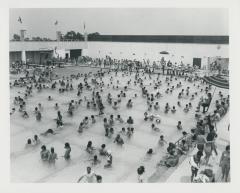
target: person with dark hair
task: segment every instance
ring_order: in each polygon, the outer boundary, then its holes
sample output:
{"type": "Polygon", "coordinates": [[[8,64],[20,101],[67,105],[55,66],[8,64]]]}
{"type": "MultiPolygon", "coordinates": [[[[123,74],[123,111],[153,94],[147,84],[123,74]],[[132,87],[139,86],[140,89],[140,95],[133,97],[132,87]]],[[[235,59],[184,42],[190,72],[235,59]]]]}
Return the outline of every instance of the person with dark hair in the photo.
{"type": "Polygon", "coordinates": [[[102,183],[102,176],[98,175],[96,175],[97,184],[98,183],[102,183]]]}
{"type": "Polygon", "coordinates": [[[209,93],[208,92],[207,97],[201,104],[201,105],[203,108],[203,113],[207,112],[206,111],[206,108],[209,107],[210,104],[212,99],[212,95],[213,94],[209,93]]]}
{"type": "Polygon", "coordinates": [[[178,121],[177,128],[178,130],[182,130],[182,126],[181,121],[178,121]]]}
{"type": "Polygon", "coordinates": [[[49,150],[47,150],[45,145],[42,145],[41,148],[40,157],[41,155],[41,160],[44,161],[48,161],[49,155],[50,154],[49,150]]]}
{"type": "Polygon", "coordinates": [[[191,170],[192,174],[191,177],[191,181],[192,183],[195,176],[196,178],[199,168],[200,170],[200,166],[201,158],[203,155],[202,151],[198,151],[197,154],[196,154],[191,157],[189,162],[191,166],[191,170]]]}
{"type": "Polygon", "coordinates": [[[31,139],[28,139],[26,145],[25,143],[25,148],[27,148],[32,147],[32,143],[31,139]]]}
{"type": "Polygon", "coordinates": [[[221,167],[222,171],[222,178],[220,178],[226,182],[228,181],[228,179],[230,168],[230,145],[227,145],[225,150],[222,154],[219,165],[221,167]]]}
{"type": "Polygon", "coordinates": [[[34,137],[32,141],[33,142],[33,146],[34,144],[35,146],[41,143],[40,139],[39,139],[38,135],[34,135],[34,137]]]}
{"type": "Polygon", "coordinates": [[[122,146],[124,143],[124,142],[121,136],[119,135],[121,134],[117,134],[116,138],[114,140],[114,144],[116,141],[117,144],[122,146]]]}
{"type": "Polygon", "coordinates": [[[158,143],[162,148],[165,144],[167,144],[167,141],[165,140],[163,135],[161,135],[159,140],[158,143]]]}
{"type": "Polygon", "coordinates": [[[135,122],[134,121],[130,115],[127,121],[128,124],[131,125],[135,122]]]}
{"type": "Polygon", "coordinates": [[[106,145],[104,144],[102,144],[100,149],[99,150],[99,154],[102,156],[106,156],[107,154],[106,145]]]}
{"type": "Polygon", "coordinates": [[[91,167],[87,167],[87,171],[86,174],[85,174],[78,179],[77,183],[81,182],[84,178],[84,182],[87,183],[94,183],[96,179],[96,173],[95,175],[94,171],[92,171],[91,167]]]}
{"type": "Polygon", "coordinates": [[[208,135],[206,139],[206,141],[204,149],[205,154],[204,161],[205,159],[205,163],[207,166],[209,161],[211,154],[212,156],[212,142],[213,142],[211,137],[208,135]]]}
{"type": "Polygon", "coordinates": [[[53,147],[50,149],[50,153],[48,159],[49,164],[55,164],[55,162],[58,158],[56,153],[55,152],[53,147]]]}
{"type": "Polygon", "coordinates": [[[101,161],[99,160],[97,155],[93,155],[95,156],[91,159],[87,161],[91,161],[92,166],[95,166],[101,163],[101,161]]]}
{"type": "Polygon", "coordinates": [[[108,150],[107,153],[107,164],[104,165],[104,168],[108,168],[112,167],[112,162],[113,158],[110,150],[108,150]]]}
{"type": "Polygon", "coordinates": [[[138,177],[138,181],[139,183],[143,183],[144,181],[143,175],[145,171],[145,167],[144,166],[140,166],[137,170],[138,177]]]}
{"type": "Polygon", "coordinates": [[[52,130],[54,129],[48,129],[48,130],[40,134],[40,135],[47,136],[49,134],[53,135],[58,134],[54,131],[52,130]]]}
{"type": "Polygon", "coordinates": [[[92,141],[88,141],[87,148],[86,146],[86,151],[90,154],[92,154],[95,149],[92,145],[92,141]]]}
{"type": "Polygon", "coordinates": [[[123,123],[124,121],[120,115],[117,115],[117,116],[116,120],[120,122],[118,123],[123,123]]]}
{"type": "Polygon", "coordinates": [[[66,141],[64,148],[65,148],[65,152],[63,157],[64,157],[65,160],[70,160],[70,156],[71,148],[69,143],[67,142],[66,141]]]}

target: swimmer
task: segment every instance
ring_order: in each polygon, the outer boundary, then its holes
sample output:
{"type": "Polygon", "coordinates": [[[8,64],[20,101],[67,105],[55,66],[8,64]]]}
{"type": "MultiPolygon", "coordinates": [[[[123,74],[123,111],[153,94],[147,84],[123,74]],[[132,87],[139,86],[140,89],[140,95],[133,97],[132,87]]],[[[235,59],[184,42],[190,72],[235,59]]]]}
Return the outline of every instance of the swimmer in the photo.
{"type": "Polygon", "coordinates": [[[158,132],[160,132],[160,129],[153,124],[152,123],[151,128],[152,130],[158,132]]]}
{"type": "Polygon", "coordinates": [[[91,115],[92,124],[95,124],[96,123],[96,119],[95,119],[94,115],[91,115]]]}
{"type": "Polygon", "coordinates": [[[124,121],[120,115],[117,115],[117,116],[116,120],[120,122],[118,123],[124,123],[124,121]]]}
{"type": "Polygon", "coordinates": [[[48,159],[49,164],[55,164],[55,163],[58,158],[56,153],[55,152],[53,146],[50,150],[50,153],[48,159]]]}
{"type": "Polygon", "coordinates": [[[40,154],[42,162],[43,161],[48,161],[49,155],[50,154],[49,150],[47,150],[45,145],[42,145],[40,154]]]}
{"type": "Polygon", "coordinates": [[[107,154],[106,145],[104,144],[102,144],[100,149],[99,150],[99,155],[104,156],[108,155],[107,154]]]}
{"type": "Polygon", "coordinates": [[[102,162],[98,159],[97,155],[93,155],[95,156],[91,159],[86,161],[90,161],[92,166],[95,166],[101,163],[102,162]]]}
{"type": "Polygon", "coordinates": [[[32,143],[31,139],[28,139],[26,145],[25,143],[25,148],[27,148],[32,147],[32,143]]]}
{"type": "Polygon", "coordinates": [[[159,146],[163,147],[166,143],[167,145],[167,141],[165,140],[163,135],[161,135],[159,141],[158,142],[159,146]]]}
{"type": "Polygon", "coordinates": [[[105,166],[104,164],[104,168],[108,168],[112,167],[112,162],[113,158],[110,150],[108,150],[107,153],[107,163],[105,166]]]}
{"type": "Polygon", "coordinates": [[[22,116],[24,118],[29,118],[29,116],[27,112],[25,110],[22,116]]]}
{"type": "Polygon", "coordinates": [[[39,135],[34,135],[34,138],[32,140],[33,145],[37,146],[37,145],[41,144],[41,142],[38,136],[39,135]]]}
{"type": "Polygon", "coordinates": [[[186,114],[189,110],[189,107],[187,103],[184,109],[184,111],[186,114]]]}
{"type": "Polygon", "coordinates": [[[89,154],[93,154],[93,153],[95,149],[92,145],[92,141],[88,141],[87,148],[86,146],[86,150],[89,154]]]}
{"type": "Polygon", "coordinates": [[[40,134],[40,135],[45,136],[47,136],[49,134],[53,135],[58,134],[54,131],[52,130],[54,129],[48,129],[48,130],[40,134]]]}
{"type": "Polygon", "coordinates": [[[66,142],[64,147],[65,151],[64,156],[63,156],[65,160],[69,160],[70,158],[71,148],[69,143],[67,142],[66,142]]]}
{"type": "Polygon", "coordinates": [[[120,134],[117,134],[117,135],[113,142],[119,144],[117,145],[121,145],[121,147],[124,143],[123,139],[121,138],[120,134]]]}
{"type": "Polygon", "coordinates": [[[183,129],[182,126],[181,121],[178,121],[177,128],[178,130],[182,130],[183,129]]]}
{"type": "Polygon", "coordinates": [[[171,110],[172,113],[175,113],[176,111],[176,109],[174,105],[173,108],[171,110]]]}

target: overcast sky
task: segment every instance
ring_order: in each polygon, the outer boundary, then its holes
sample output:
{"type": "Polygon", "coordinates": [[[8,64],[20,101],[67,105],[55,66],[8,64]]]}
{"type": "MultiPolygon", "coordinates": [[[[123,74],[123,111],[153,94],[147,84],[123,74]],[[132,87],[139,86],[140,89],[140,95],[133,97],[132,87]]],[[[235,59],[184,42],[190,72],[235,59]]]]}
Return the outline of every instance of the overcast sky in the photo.
{"type": "Polygon", "coordinates": [[[18,33],[21,28],[27,29],[27,37],[39,36],[42,37],[56,38],[56,30],[60,30],[64,33],[71,30],[77,31],[83,34],[83,23],[86,22],[86,29],[88,33],[95,32],[106,35],[228,35],[228,9],[199,9],[161,8],[151,9],[153,8],[136,9],[128,8],[130,9],[110,8],[104,9],[100,8],[90,9],[10,9],[10,24],[9,22],[10,39],[14,33],[18,33]],[[17,21],[19,16],[22,18],[22,25],[17,21]],[[57,19],[59,25],[55,26],[54,24],[57,19]]]}

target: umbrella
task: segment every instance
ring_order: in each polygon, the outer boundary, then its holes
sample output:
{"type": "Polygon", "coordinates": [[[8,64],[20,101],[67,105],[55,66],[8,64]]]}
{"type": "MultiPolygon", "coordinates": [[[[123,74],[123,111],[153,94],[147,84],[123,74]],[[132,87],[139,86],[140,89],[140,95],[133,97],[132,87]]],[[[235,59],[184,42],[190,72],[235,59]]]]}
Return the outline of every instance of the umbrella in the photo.
{"type": "Polygon", "coordinates": [[[169,54],[169,52],[165,51],[161,51],[160,54],[169,54]]]}
{"type": "Polygon", "coordinates": [[[213,85],[217,87],[225,89],[229,89],[229,80],[228,80],[222,76],[220,75],[214,75],[216,76],[212,75],[214,76],[204,76],[203,79],[205,81],[209,84],[213,85]]]}

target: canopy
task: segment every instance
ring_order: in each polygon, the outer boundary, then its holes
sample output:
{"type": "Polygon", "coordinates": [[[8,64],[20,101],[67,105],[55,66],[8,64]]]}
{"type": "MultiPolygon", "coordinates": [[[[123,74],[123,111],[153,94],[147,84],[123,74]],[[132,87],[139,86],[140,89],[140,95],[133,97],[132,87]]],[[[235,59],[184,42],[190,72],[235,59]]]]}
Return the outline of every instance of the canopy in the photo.
{"type": "Polygon", "coordinates": [[[229,80],[228,80],[222,76],[220,75],[217,75],[213,76],[204,76],[203,79],[205,81],[209,84],[213,85],[220,88],[229,89],[229,80]]]}

